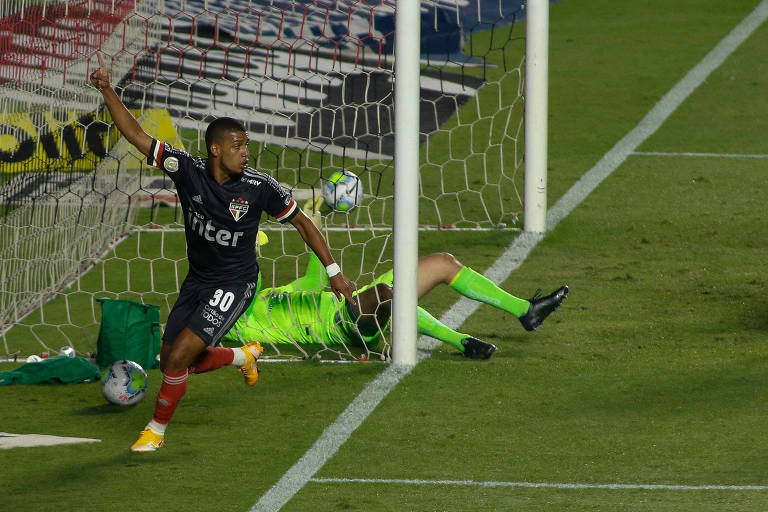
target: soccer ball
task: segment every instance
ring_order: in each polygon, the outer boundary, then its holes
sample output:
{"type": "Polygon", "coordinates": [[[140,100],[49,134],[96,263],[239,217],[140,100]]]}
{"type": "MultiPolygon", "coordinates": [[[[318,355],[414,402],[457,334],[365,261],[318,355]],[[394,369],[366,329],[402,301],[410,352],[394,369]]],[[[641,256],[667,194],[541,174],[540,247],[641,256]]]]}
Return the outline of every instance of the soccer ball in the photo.
{"type": "Polygon", "coordinates": [[[106,400],[114,404],[126,406],[134,405],[143,399],[146,393],[148,386],[148,378],[147,374],[141,366],[133,361],[125,360],[120,360],[115,362],[106,370],[102,376],[101,383],[102,393],[106,400]]]}
{"type": "Polygon", "coordinates": [[[350,171],[346,170],[334,172],[325,183],[322,189],[323,198],[326,204],[331,208],[337,211],[344,212],[349,211],[359,205],[363,197],[363,184],[356,174],[350,171]]]}

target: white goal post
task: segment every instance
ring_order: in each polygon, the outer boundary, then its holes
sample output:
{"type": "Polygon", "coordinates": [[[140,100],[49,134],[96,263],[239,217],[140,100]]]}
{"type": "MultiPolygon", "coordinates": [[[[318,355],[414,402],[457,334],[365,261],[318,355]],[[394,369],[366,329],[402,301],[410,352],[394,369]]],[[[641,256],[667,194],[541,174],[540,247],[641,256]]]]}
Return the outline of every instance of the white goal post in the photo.
{"type": "Polygon", "coordinates": [[[392,315],[393,363],[397,365],[413,365],[416,361],[417,315],[418,215],[419,128],[421,32],[420,27],[420,0],[399,0],[396,7],[395,76],[395,158],[394,181],[394,281],[392,315]]]}
{"type": "Polygon", "coordinates": [[[526,19],[526,67],[525,90],[525,160],[524,231],[544,233],[547,229],[546,223],[547,201],[547,157],[548,145],[547,141],[548,121],[548,58],[549,0],[527,0],[526,19]]]}

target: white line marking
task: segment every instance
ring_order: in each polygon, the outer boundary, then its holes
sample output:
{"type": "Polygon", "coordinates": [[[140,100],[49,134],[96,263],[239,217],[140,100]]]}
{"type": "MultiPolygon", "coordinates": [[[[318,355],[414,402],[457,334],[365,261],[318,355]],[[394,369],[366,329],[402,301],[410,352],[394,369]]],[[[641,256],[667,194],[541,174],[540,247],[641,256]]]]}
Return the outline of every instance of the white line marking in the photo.
{"type": "MultiPolygon", "coordinates": [[[[550,231],[595,189],[607,177],[626,160],[627,156],[656,131],[686,98],[768,17],[768,0],[763,1],[654,106],[635,128],[626,135],[548,211],[547,224],[550,231]]],[[[351,434],[372,412],[381,401],[402,379],[412,371],[413,367],[397,367],[393,365],[384,370],[378,377],[371,381],[294,465],[251,507],[250,511],[277,512],[313,477],[347,440],[351,434]]],[[[524,233],[518,237],[484,275],[497,283],[503,282],[527,257],[544,235],[524,233]]],[[[458,328],[468,316],[478,308],[480,304],[462,297],[441,317],[441,321],[453,328],[458,328]]],[[[416,364],[428,357],[440,342],[422,337],[418,340],[420,349],[416,364]]]]}
{"type": "Polygon", "coordinates": [[[712,153],[673,152],[632,152],[631,155],[636,156],[654,156],[677,157],[691,157],[714,158],[739,159],[768,159],[768,155],[764,154],[734,154],[712,153]]]}
{"type": "Polygon", "coordinates": [[[50,446],[56,445],[100,442],[99,439],[54,436],[50,435],[34,434],[15,434],[0,432],[0,449],[7,449],[25,447],[50,446]]]}
{"type": "Polygon", "coordinates": [[[430,485],[455,485],[489,487],[545,488],[568,489],[599,489],[620,490],[624,489],[653,490],[692,491],[710,490],[761,491],[768,491],[768,485],[685,485],[663,484],[623,484],[613,483],[605,484],[571,483],[527,482],[484,481],[462,480],[373,479],[351,478],[312,478],[309,482],[318,483],[348,483],[381,484],[430,485]]]}

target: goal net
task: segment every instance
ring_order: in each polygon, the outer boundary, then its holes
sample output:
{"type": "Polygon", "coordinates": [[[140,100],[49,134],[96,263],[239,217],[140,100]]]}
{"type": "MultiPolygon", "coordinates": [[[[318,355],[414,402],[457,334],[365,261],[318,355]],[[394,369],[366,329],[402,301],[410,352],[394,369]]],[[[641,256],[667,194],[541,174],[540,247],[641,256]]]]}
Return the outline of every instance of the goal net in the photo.
{"type": "MultiPolygon", "coordinates": [[[[273,175],[302,204],[314,204],[330,175],[343,169],[359,175],[365,192],[361,205],[347,213],[321,207],[321,228],[345,274],[361,286],[392,267],[394,113],[394,0],[234,0],[215,2],[207,0],[69,0],[59,4],[45,0],[0,0],[0,325],[1,355],[13,359],[72,346],[81,356],[94,354],[101,315],[98,297],[129,299],[160,306],[163,322],[174,302],[187,269],[181,208],[171,181],[154,169],[117,132],[96,91],[86,83],[100,49],[117,92],[148,134],[205,157],[204,130],[210,121],[223,115],[243,120],[251,138],[250,166],[273,175]]],[[[516,230],[521,225],[524,36],[518,22],[525,11],[519,0],[422,0],[420,137],[421,142],[419,230],[442,234],[478,230],[516,230]]],[[[270,241],[258,247],[264,287],[280,286],[305,274],[309,253],[294,230],[266,218],[262,226],[270,241]]],[[[377,345],[269,344],[267,356],[389,359],[390,347],[386,334],[377,345]]]]}

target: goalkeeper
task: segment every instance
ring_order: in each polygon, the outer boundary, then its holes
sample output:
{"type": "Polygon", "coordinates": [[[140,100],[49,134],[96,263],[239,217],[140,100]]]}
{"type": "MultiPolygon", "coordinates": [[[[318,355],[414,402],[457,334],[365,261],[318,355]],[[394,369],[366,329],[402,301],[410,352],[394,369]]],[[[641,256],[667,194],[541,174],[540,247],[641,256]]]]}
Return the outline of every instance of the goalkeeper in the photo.
{"type": "MultiPolygon", "coordinates": [[[[368,285],[355,291],[357,306],[350,305],[343,297],[340,302],[333,293],[324,291],[328,280],[322,265],[314,254],[310,254],[310,259],[305,275],[285,286],[264,289],[256,297],[244,313],[224,336],[225,340],[245,342],[257,341],[278,344],[376,344],[390,321],[393,277],[392,269],[368,285]]],[[[527,331],[535,330],[566,298],[569,287],[563,286],[547,296],[524,300],[507,293],[490,280],[460,263],[451,253],[441,252],[425,256],[419,259],[417,291],[419,299],[441,284],[446,284],[465,297],[492,305],[517,317],[527,331]]],[[[422,308],[418,307],[417,325],[419,333],[435,338],[454,347],[468,358],[489,359],[496,350],[496,346],[446,326],[422,308]]],[[[309,216],[317,224],[319,214],[309,216]]]]}

